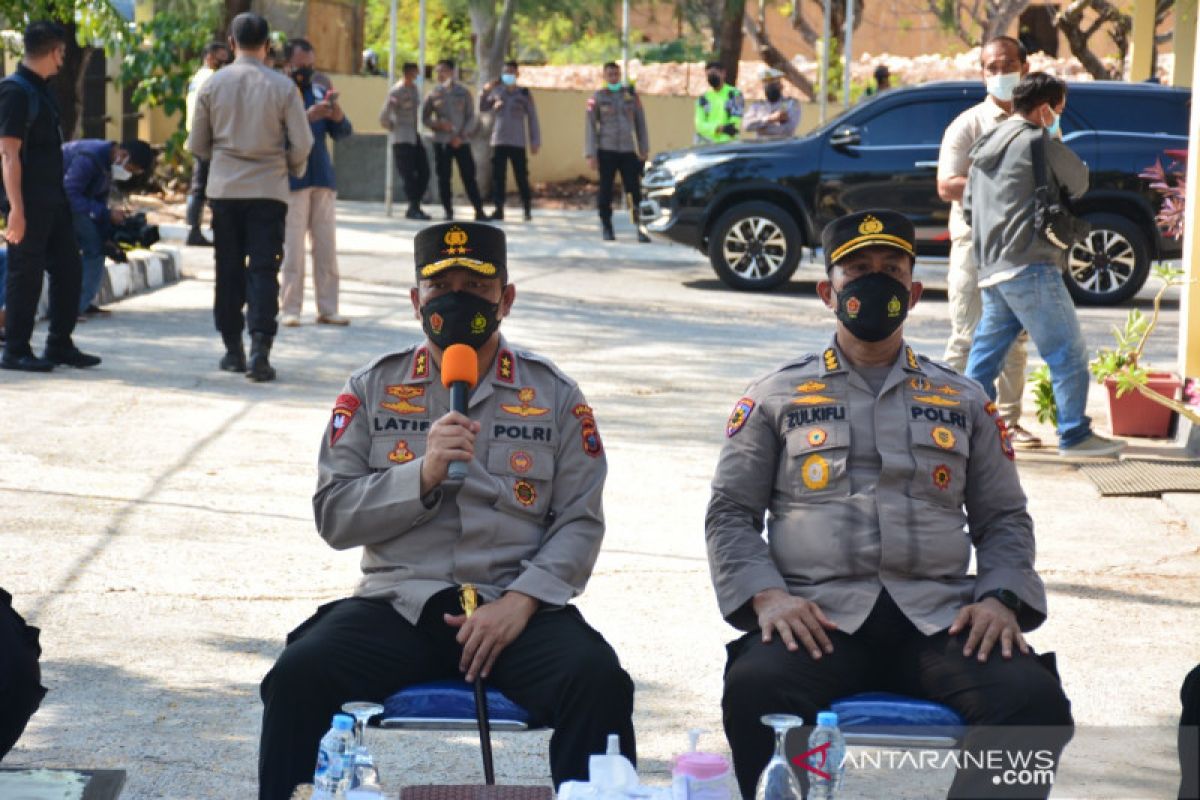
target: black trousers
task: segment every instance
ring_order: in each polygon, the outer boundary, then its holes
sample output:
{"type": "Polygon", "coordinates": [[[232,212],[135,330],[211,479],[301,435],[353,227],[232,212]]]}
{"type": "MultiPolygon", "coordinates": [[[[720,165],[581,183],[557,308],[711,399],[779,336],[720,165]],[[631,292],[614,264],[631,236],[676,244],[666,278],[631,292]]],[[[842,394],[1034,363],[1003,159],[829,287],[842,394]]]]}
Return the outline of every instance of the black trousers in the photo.
{"type": "Polygon", "coordinates": [[[415,144],[397,143],[392,144],[394,161],[404,186],[404,190],[411,209],[418,209],[427,189],[430,175],[430,171],[427,156],[423,145],[419,142],[415,144]]]}
{"type": "Polygon", "coordinates": [[[1178,796],[1180,800],[1200,800],[1200,666],[1196,666],[1187,676],[1181,689],[1182,710],[1178,735],[1178,748],[1181,770],[1181,783],[1178,796]]]}
{"type": "MultiPolygon", "coordinates": [[[[264,710],[259,760],[260,800],[287,800],[296,784],[311,781],[318,742],[343,703],[354,700],[381,701],[403,687],[418,682],[462,676],[457,667],[462,648],[454,640],[457,631],[444,623],[442,613],[462,613],[454,589],[439,593],[429,600],[417,625],[409,624],[387,601],[352,598],[322,607],[317,614],[289,635],[287,647],[260,686],[264,710]]],[[[588,626],[575,607],[535,613],[524,631],[500,655],[487,682],[529,711],[535,721],[555,728],[549,745],[551,773],[555,786],[566,780],[587,778],[588,755],[603,752],[608,733],[619,733],[622,753],[633,760],[636,755],[632,718],[634,686],[612,649],[598,632],[588,626]]],[[[472,782],[476,776],[463,776],[463,782],[472,782]]]]}
{"type": "MultiPolygon", "coordinates": [[[[773,732],[759,720],[767,713],[789,713],[801,716],[807,724],[788,735],[788,759],[806,751],[806,743],[818,711],[827,710],[834,700],[865,691],[886,691],[935,701],[956,709],[973,728],[962,743],[965,751],[1013,749],[1024,751],[1050,750],[1055,762],[1074,732],[1070,704],[1053,669],[1053,656],[1015,655],[1006,661],[995,647],[985,664],[962,655],[967,633],[951,636],[944,631],[926,637],[915,629],[885,590],[864,625],[853,634],[829,632],[834,651],[814,661],[804,647],[789,653],[777,635],[766,645],[757,630],[730,644],[722,703],[724,727],[733,755],[736,775],[743,797],[753,797],[758,777],[774,751],[773,732]]],[[[1010,788],[993,784],[993,773],[979,768],[959,770],[948,796],[958,798],[1045,797],[1051,786],[1010,788]]],[[[807,784],[805,769],[796,771],[807,784]]]]}
{"type": "Polygon", "coordinates": [[[279,303],[279,286],[278,275],[282,259],[287,209],[287,203],[269,199],[212,199],[210,203],[213,214],[214,251],[216,274],[214,317],[216,329],[225,337],[239,337],[245,327],[252,333],[276,334],[279,303]]]}
{"type": "Polygon", "coordinates": [[[38,708],[47,691],[40,683],[41,678],[38,660],[41,652],[38,640],[39,632],[37,628],[28,625],[12,608],[10,595],[0,588],[0,760],[10,751],[24,731],[28,721],[38,708]]]}
{"type": "Polygon", "coordinates": [[[6,285],[6,352],[14,357],[32,353],[30,344],[43,285],[43,276],[49,274],[49,333],[46,344],[69,346],[79,310],[82,276],[82,261],[75,233],[71,209],[64,199],[62,203],[48,206],[26,205],[26,233],[19,245],[9,245],[6,285]]]}
{"type": "Polygon", "coordinates": [[[641,201],[641,189],[640,184],[642,164],[636,153],[604,150],[599,150],[597,154],[599,181],[599,187],[597,197],[597,206],[600,218],[608,223],[612,217],[612,195],[615,177],[619,171],[624,191],[631,196],[636,221],[636,211],[641,201]]]}
{"type": "Polygon", "coordinates": [[[507,163],[511,161],[516,182],[525,211],[530,212],[532,204],[532,196],[528,176],[527,155],[525,147],[495,145],[493,149],[492,164],[493,195],[497,211],[503,209],[505,203],[507,170],[507,163]]]}
{"type": "Polygon", "coordinates": [[[193,169],[186,209],[186,221],[190,228],[198,228],[200,225],[203,208],[206,197],[206,190],[210,164],[209,160],[195,157],[193,163],[193,169]]]}
{"type": "Polygon", "coordinates": [[[447,143],[433,143],[434,148],[439,194],[443,207],[448,214],[452,211],[452,192],[451,187],[452,163],[457,163],[460,177],[469,199],[476,211],[482,213],[482,201],[476,180],[476,166],[469,143],[465,142],[455,149],[447,143]]]}

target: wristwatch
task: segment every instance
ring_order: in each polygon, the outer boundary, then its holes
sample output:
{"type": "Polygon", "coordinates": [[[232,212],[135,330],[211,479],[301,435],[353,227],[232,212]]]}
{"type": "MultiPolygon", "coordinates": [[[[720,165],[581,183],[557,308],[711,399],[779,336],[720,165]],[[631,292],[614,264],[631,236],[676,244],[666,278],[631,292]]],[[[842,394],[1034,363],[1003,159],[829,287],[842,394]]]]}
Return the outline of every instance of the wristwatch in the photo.
{"type": "Polygon", "coordinates": [[[980,601],[992,597],[996,599],[1015,614],[1019,615],[1024,605],[1017,594],[1007,589],[997,589],[987,592],[979,597],[980,601]]]}

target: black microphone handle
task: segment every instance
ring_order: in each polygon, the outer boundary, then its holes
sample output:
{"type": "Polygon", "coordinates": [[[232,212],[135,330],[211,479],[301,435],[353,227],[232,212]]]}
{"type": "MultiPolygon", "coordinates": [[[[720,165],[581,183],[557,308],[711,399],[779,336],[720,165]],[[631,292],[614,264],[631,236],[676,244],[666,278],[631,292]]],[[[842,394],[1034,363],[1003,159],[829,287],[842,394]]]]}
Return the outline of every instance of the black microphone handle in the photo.
{"type": "MultiPolygon", "coordinates": [[[[451,409],[466,416],[467,410],[468,394],[471,386],[465,381],[455,381],[450,384],[450,401],[451,409]]],[[[448,471],[448,479],[460,481],[466,479],[469,470],[467,462],[455,461],[449,464],[448,471]]]]}

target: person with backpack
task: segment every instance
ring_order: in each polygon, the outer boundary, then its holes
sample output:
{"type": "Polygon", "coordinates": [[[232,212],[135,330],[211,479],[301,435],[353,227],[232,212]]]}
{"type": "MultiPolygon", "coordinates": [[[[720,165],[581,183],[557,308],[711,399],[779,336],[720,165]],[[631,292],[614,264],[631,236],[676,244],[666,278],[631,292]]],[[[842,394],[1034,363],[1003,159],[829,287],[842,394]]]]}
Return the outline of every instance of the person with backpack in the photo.
{"type": "Polygon", "coordinates": [[[112,231],[112,227],[124,223],[126,216],[123,210],[109,208],[109,197],[113,184],[128,181],[153,169],[156,157],[152,148],[146,141],[130,140],[120,144],[98,139],[80,139],[63,144],[64,172],[64,185],[71,208],[74,229],[80,247],[83,267],[78,315],[106,313],[94,305],[104,274],[104,243],[112,231]]]}
{"type": "Polygon", "coordinates": [[[33,372],[48,372],[56,365],[90,367],[100,364],[101,358],[78,350],[72,339],[77,317],[83,268],[74,229],[71,209],[64,188],[62,137],[57,104],[48,88],[48,80],[60,71],[65,60],[66,32],[56,22],[38,21],[30,23],[24,31],[24,56],[16,72],[0,81],[0,173],[5,195],[2,205],[7,221],[4,237],[9,245],[9,261],[6,282],[6,337],[0,368],[33,372]],[[49,275],[49,330],[42,358],[33,353],[30,343],[45,274],[49,275]]]}

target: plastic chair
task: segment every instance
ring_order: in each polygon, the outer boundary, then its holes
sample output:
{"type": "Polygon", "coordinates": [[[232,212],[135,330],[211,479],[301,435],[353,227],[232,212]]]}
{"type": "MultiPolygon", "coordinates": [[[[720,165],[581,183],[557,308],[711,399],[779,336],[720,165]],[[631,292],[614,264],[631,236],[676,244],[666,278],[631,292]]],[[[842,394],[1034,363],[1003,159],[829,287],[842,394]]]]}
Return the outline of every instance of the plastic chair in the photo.
{"type": "Polygon", "coordinates": [[[838,723],[848,745],[905,748],[957,748],[966,732],[967,723],[959,713],[942,704],[883,692],[869,692],[855,695],[834,702],[830,709],[838,714],[838,723]]]}

